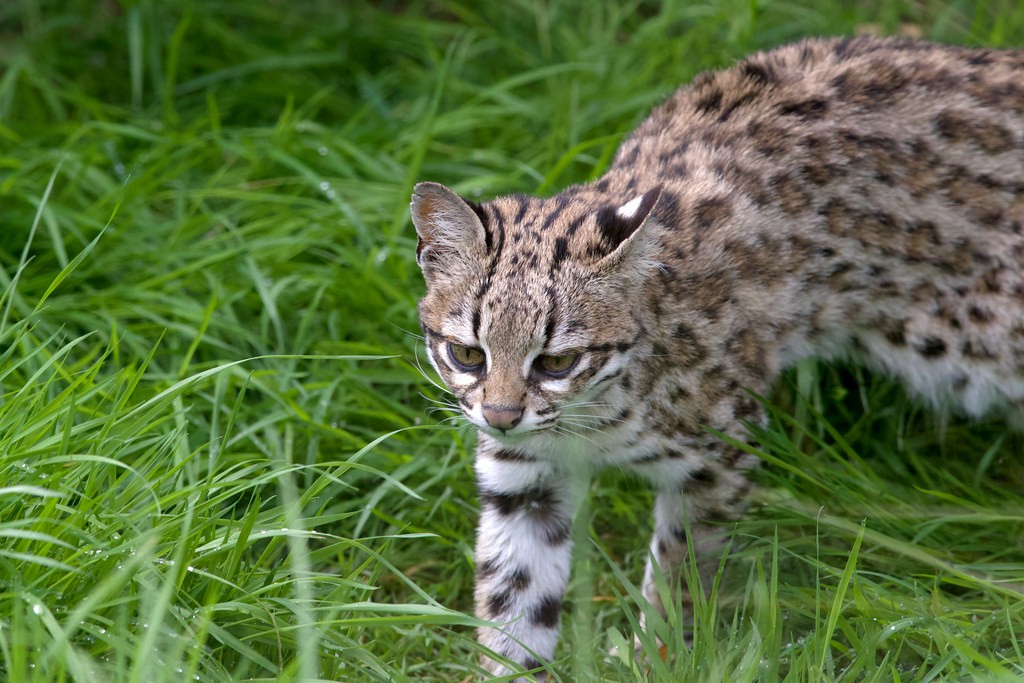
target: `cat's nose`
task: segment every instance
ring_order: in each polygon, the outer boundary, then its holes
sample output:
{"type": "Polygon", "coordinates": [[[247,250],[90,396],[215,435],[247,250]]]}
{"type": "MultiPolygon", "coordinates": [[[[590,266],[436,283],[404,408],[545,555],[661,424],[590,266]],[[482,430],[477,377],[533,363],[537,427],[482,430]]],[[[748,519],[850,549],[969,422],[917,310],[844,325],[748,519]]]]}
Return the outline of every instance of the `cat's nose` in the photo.
{"type": "Polygon", "coordinates": [[[482,408],[483,415],[488,425],[496,429],[505,430],[513,428],[520,423],[523,415],[523,409],[519,407],[503,407],[493,406],[485,404],[482,408]]]}

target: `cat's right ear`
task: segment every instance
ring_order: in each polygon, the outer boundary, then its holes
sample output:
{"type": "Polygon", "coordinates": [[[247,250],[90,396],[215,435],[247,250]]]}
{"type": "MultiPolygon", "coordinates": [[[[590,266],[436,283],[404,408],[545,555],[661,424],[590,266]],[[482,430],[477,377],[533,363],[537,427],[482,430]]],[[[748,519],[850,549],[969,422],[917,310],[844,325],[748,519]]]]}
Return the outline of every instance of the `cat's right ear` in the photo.
{"type": "Polygon", "coordinates": [[[419,238],[417,249],[417,261],[422,269],[434,262],[443,262],[455,258],[467,258],[473,261],[479,261],[487,257],[489,237],[486,224],[487,215],[479,204],[464,199],[448,188],[440,184],[431,182],[422,182],[415,185],[410,206],[412,220],[419,238]]]}
{"type": "Polygon", "coordinates": [[[649,241],[643,233],[646,226],[663,192],[663,188],[659,185],[645,193],[636,197],[620,206],[605,206],[597,212],[595,219],[603,243],[608,251],[598,264],[598,268],[606,271],[621,268],[623,264],[631,264],[638,273],[651,264],[647,257],[650,247],[649,241]]]}

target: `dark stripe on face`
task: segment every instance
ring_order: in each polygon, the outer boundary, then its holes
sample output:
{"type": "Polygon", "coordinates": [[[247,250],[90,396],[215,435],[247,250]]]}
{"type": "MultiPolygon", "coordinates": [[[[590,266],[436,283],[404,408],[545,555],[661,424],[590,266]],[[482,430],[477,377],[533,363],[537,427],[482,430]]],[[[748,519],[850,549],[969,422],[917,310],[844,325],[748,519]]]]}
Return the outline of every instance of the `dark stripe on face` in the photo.
{"type": "Polygon", "coordinates": [[[475,340],[479,341],[479,329],[481,321],[481,311],[479,303],[474,309],[471,323],[471,327],[475,340]]]}
{"type": "MultiPolygon", "coordinates": [[[[625,370],[621,368],[604,377],[599,381],[606,382],[614,379],[622,375],[625,370]]],[[[607,358],[604,362],[607,363],[607,358]]]]}
{"type": "Polygon", "coordinates": [[[546,319],[543,344],[546,348],[550,343],[553,337],[556,323],[556,318],[553,307],[548,311],[546,319]]]}
{"type": "Polygon", "coordinates": [[[591,361],[591,365],[577,374],[573,379],[573,386],[582,388],[579,384],[586,384],[602,370],[609,360],[608,356],[593,358],[591,361]]]}
{"type": "Polygon", "coordinates": [[[438,338],[443,338],[440,332],[439,332],[429,327],[421,318],[420,323],[421,327],[424,332],[426,336],[438,338]]]}
{"type": "Polygon", "coordinates": [[[630,341],[611,342],[587,347],[587,350],[594,353],[606,353],[614,350],[620,353],[624,353],[632,348],[637,340],[634,339],[630,341]]]}
{"type": "Polygon", "coordinates": [[[505,241],[505,229],[504,218],[500,211],[494,210],[493,223],[495,236],[493,249],[488,251],[491,257],[488,265],[487,272],[473,299],[478,303],[472,315],[473,334],[476,339],[480,338],[479,330],[481,319],[481,308],[482,302],[491,285],[497,265],[501,257],[505,241]]]}

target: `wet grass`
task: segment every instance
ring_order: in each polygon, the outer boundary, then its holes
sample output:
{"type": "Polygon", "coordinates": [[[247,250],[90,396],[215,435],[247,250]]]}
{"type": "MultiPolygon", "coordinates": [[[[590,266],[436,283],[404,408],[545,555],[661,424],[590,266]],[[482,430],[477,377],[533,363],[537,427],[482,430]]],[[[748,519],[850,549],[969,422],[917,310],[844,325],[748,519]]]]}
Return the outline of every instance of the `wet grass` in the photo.
{"type": "MultiPolygon", "coordinates": [[[[415,302],[421,290],[406,202],[415,180],[436,179],[475,197],[517,191],[545,193],[600,174],[623,135],[661,98],[699,71],[801,36],[913,27],[931,39],[994,46],[1024,43],[1024,18],[1012,3],[675,2],[305,2],[291,3],[12,0],[0,9],[0,671],[11,681],[462,680],[477,672],[471,601],[475,500],[470,466],[472,435],[445,427],[430,401],[444,397],[420,372],[415,302]]],[[[666,661],[644,664],[599,654],[633,637],[651,497],[643,488],[609,473],[597,479],[576,536],[579,553],[554,680],[837,681],[1017,680],[1024,675],[1024,538],[1022,440],[996,424],[942,423],[910,403],[889,383],[856,370],[806,364],[791,373],[772,399],[775,418],[757,447],[765,462],[751,514],[739,525],[690,647],[680,642],[673,616],[653,629],[669,644],[666,661]]]]}

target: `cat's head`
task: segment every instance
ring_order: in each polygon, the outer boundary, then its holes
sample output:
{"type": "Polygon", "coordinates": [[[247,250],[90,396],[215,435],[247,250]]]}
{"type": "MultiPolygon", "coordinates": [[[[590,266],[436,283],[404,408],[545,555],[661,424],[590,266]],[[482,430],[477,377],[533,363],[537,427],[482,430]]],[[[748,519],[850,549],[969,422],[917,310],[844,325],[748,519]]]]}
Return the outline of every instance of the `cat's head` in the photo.
{"type": "Polygon", "coordinates": [[[645,227],[661,193],[660,187],[618,204],[596,204],[580,192],[568,192],[547,200],[517,196],[500,198],[482,205],[465,200],[441,184],[418,183],[410,208],[419,239],[417,258],[428,288],[418,307],[430,360],[459,401],[463,413],[476,426],[498,439],[513,441],[541,432],[572,432],[573,420],[600,407],[602,395],[621,378],[640,333],[637,301],[643,282],[654,265],[649,257],[654,230],[645,227]]]}

